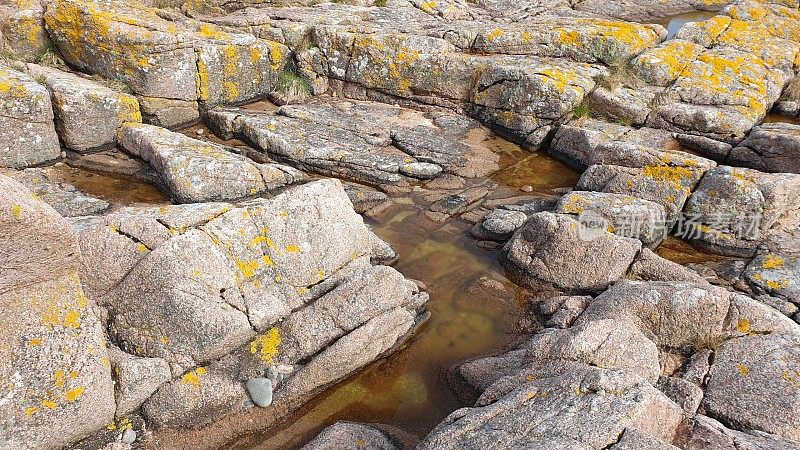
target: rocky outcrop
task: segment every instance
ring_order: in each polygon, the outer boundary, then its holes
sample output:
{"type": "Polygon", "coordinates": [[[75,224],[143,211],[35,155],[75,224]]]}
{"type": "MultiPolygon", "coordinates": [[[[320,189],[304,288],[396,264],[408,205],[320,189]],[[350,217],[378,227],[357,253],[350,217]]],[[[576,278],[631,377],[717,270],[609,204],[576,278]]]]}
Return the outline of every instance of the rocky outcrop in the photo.
{"type": "Polygon", "coordinates": [[[149,162],[159,174],[175,200],[181,203],[201,202],[239,199],[263,194],[305,179],[305,175],[290,167],[274,164],[259,164],[242,155],[236,154],[234,149],[228,147],[199,140],[155,126],[127,122],[119,131],[118,138],[121,147],[126,151],[149,162]]]}
{"type": "Polygon", "coordinates": [[[34,166],[57,159],[60,154],[59,142],[53,123],[53,111],[48,91],[27,75],[0,64],[0,166],[18,169],[34,166]]]}
{"type": "Polygon", "coordinates": [[[117,129],[125,122],[142,122],[138,103],[135,97],[111,89],[100,84],[71,73],[29,63],[28,68],[29,73],[38,80],[41,80],[51,95],[55,116],[56,130],[64,146],[78,152],[87,152],[107,148],[116,144],[117,129]]]}
{"type": "Polygon", "coordinates": [[[21,185],[0,174],[0,260],[4,261],[0,274],[0,291],[3,295],[2,346],[0,364],[4,400],[0,405],[0,439],[11,448],[38,448],[57,449],[81,439],[111,421],[114,411],[113,385],[102,326],[96,312],[96,307],[83,291],[78,269],[80,253],[75,235],[68,222],[21,185]]]}
{"type": "Polygon", "coordinates": [[[302,450],[320,450],[334,448],[361,448],[373,450],[399,450],[407,447],[402,444],[411,445],[384,431],[382,426],[378,425],[354,423],[350,422],[338,422],[327,427],[309,443],[304,446],[302,450]]]}
{"type": "Polygon", "coordinates": [[[800,173],[800,126],[786,123],[767,123],[755,127],[745,140],[732,150],[728,161],[731,165],[748,167],[765,172],[783,172],[800,173]]]}
{"type": "Polygon", "coordinates": [[[302,169],[372,184],[393,185],[407,185],[415,180],[436,178],[442,172],[468,177],[484,176],[499,168],[499,157],[484,147],[467,142],[470,132],[478,129],[478,124],[468,119],[448,113],[419,113],[404,108],[390,107],[370,102],[313,102],[305,105],[280,107],[275,115],[243,110],[219,110],[209,112],[209,119],[215,132],[225,138],[240,137],[262,152],[252,155],[255,160],[273,158],[302,169]]]}
{"type": "Polygon", "coordinates": [[[213,25],[191,20],[179,14],[151,8],[137,2],[102,2],[91,0],[59,0],[49,4],[44,17],[49,34],[60,52],[69,63],[82,70],[125,82],[135,93],[143,96],[188,101],[200,101],[207,105],[241,102],[267,94],[272,90],[279,74],[287,62],[288,49],[279,43],[259,39],[248,34],[230,33],[213,25]]]}
{"type": "Polygon", "coordinates": [[[322,388],[341,379],[394,347],[422,321],[426,294],[391,267],[370,264],[394,258],[393,251],[367,228],[360,216],[356,215],[340,182],[325,179],[291,188],[271,199],[252,200],[239,207],[218,202],[145,209],[124,208],[105,217],[87,218],[75,222],[85,261],[81,271],[91,295],[108,311],[110,334],[122,350],[137,358],[129,364],[167,362],[172,377],[165,384],[149,378],[139,382],[126,375],[126,384],[131,384],[125,405],[140,403],[144,392],[155,390],[144,402],[143,411],[149,423],[157,427],[197,427],[243,407],[247,397],[244,382],[271,373],[272,402],[289,402],[296,408],[322,388]]]}

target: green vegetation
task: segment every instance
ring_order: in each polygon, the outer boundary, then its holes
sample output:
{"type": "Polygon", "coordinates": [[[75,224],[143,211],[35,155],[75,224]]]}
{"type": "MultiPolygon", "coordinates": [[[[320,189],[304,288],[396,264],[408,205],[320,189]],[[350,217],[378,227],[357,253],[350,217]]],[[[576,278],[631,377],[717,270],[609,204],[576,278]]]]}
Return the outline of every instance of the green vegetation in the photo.
{"type": "Polygon", "coordinates": [[[301,102],[310,97],[311,93],[311,89],[307,81],[303,78],[299,76],[291,69],[285,69],[279,76],[274,88],[274,92],[278,93],[283,95],[285,100],[290,103],[301,102]]]}
{"type": "Polygon", "coordinates": [[[592,114],[591,107],[590,103],[586,99],[573,109],[572,115],[576,119],[591,118],[592,114]]]}
{"type": "Polygon", "coordinates": [[[51,45],[49,45],[42,50],[38,56],[36,60],[37,64],[50,67],[56,68],[62,70],[68,70],[68,66],[58,52],[56,48],[51,45]]]}
{"type": "Polygon", "coordinates": [[[379,7],[386,7],[387,5],[387,0],[375,0],[374,2],[374,6],[379,7]]]}

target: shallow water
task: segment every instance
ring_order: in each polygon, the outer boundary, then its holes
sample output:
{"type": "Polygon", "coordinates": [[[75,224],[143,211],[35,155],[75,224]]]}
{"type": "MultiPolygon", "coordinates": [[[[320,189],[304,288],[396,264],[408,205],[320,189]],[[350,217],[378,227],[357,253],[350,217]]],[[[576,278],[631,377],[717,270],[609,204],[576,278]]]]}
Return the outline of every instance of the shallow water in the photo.
{"type": "Polygon", "coordinates": [[[170,204],[170,198],[156,187],[144,181],[131,177],[103,173],[81,168],[73,167],[60,163],[47,169],[47,173],[52,182],[67,182],[87,194],[104,200],[110,203],[113,210],[123,206],[150,205],[159,205],[170,204]]]}
{"type": "Polygon", "coordinates": [[[787,123],[791,124],[800,125],[800,118],[795,118],[777,114],[768,114],[762,123],[787,123]]]}
{"type": "Polygon", "coordinates": [[[718,12],[710,11],[696,11],[688,13],[681,14],[665,18],[658,22],[660,24],[664,26],[668,31],[667,40],[673,39],[680,28],[687,23],[692,22],[696,22],[706,20],[715,16],[718,15],[718,12]]]}
{"type": "Polygon", "coordinates": [[[271,449],[299,447],[325,426],[339,420],[374,422],[396,426],[421,438],[451,412],[474,399],[469,392],[455,392],[446,381],[447,369],[459,361],[498,350],[517,338],[510,325],[524,312],[522,291],[502,276],[495,253],[478,248],[476,242],[466,234],[469,224],[455,220],[432,232],[423,231],[417,221],[422,220],[410,206],[400,210],[384,224],[373,224],[374,231],[398,251],[401,260],[394,266],[407,277],[423,281],[431,298],[427,307],[432,314],[430,319],[400,350],[383,360],[377,361],[352,377],[325,391],[278,427],[279,432],[246,437],[233,444],[236,448],[271,449]],[[485,275],[501,282],[508,291],[508,297],[497,298],[470,291],[470,286],[485,275]]]}

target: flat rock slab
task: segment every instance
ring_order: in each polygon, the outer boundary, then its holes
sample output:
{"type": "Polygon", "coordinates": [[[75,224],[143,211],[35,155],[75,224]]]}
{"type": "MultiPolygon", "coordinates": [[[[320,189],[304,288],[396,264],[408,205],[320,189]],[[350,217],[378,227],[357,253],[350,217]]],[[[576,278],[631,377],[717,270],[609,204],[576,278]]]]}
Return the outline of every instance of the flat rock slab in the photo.
{"type": "Polygon", "coordinates": [[[129,153],[150,162],[166,184],[172,197],[180,203],[189,203],[239,199],[245,197],[257,196],[305,179],[302,173],[289,167],[275,164],[259,164],[244,156],[234,153],[233,149],[220,145],[198,140],[158,127],[150,125],[127,123],[119,131],[120,146],[129,153]]]}
{"type": "Polygon", "coordinates": [[[65,217],[74,217],[100,214],[107,210],[110,206],[109,202],[87,195],[68,183],[61,183],[52,181],[46,169],[30,168],[20,171],[0,171],[22,184],[42,200],[50,205],[61,215],[65,217]]]}
{"type": "Polygon", "coordinates": [[[626,370],[600,369],[584,365],[554,376],[526,382],[486,406],[459,409],[446,418],[420,445],[420,449],[467,448],[484,448],[498,445],[505,448],[533,447],[587,449],[605,448],[616,442],[625,428],[634,427],[659,440],[670,440],[681,420],[682,410],[642,378],[626,370]],[[659,421],[653,421],[652,417],[659,417],[659,421]]]}
{"type": "Polygon", "coordinates": [[[0,64],[0,167],[20,169],[37,165],[58,159],[61,151],[53,120],[54,116],[49,92],[28,75],[0,64]]]}
{"type": "Polygon", "coordinates": [[[329,101],[312,101],[305,105],[281,107],[275,114],[254,111],[221,109],[209,112],[209,120],[214,132],[225,138],[240,137],[264,153],[261,158],[271,157],[304,170],[341,177],[371,184],[408,185],[416,180],[436,178],[442,172],[468,177],[484,176],[499,169],[500,156],[485,147],[470,141],[471,133],[481,133],[478,123],[462,116],[441,112],[422,113],[411,110],[369,102],[329,101]]]}
{"type": "Polygon", "coordinates": [[[64,146],[79,153],[103,149],[115,145],[118,127],[127,122],[142,122],[138,102],[134,96],[116,91],[98,83],[72,73],[29,63],[28,70],[31,75],[42,81],[51,94],[55,116],[56,129],[64,146]]]}

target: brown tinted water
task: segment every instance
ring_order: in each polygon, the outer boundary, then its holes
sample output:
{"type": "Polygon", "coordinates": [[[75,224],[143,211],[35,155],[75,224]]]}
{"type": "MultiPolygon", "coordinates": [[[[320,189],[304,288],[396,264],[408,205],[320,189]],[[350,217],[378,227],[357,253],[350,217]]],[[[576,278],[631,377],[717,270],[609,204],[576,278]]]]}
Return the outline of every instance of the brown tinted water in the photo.
{"type": "Polygon", "coordinates": [[[48,168],[47,174],[53,182],[65,182],[71,184],[88,195],[102,199],[110,203],[113,210],[123,206],[148,205],[161,205],[170,203],[169,197],[153,185],[136,178],[97,172],[82,168],[72,167],[60,163],[48,168]]]}
{"type": "Polygon", "coordinates": [[[409,206],[400,210],[389,220],[382,224],[373,224],[374,231],[398,251],[400,258],[395,267],[407,277],[423,281],[430,296],[428,307],[432,317],[403,348],[326,391],[269,433],[245,437],[230,445],[238,448],[271,449],[299,447],[326,426],[338,420],[382,423],[398,427],[421,438],[451,412],[465,404],[464,397],[471,394],[453,390],[446,380],[447,369],[460,361],[499,350],[517,338],[512,324],[524,315],[523,292],[503,276],[495,253],[481,249],[466,232],[470,225],[456,219],[434,231],[424,231],[417,210],[409,206]],[[507,296],[494,296],[471,288],[484,275],[497,280],[507,289],[507,296]]]}
{"type": "Polygon", "coordinates": [[[762,123],[787,123],[791,124],[800,125],[800,118],[796,118],[775,114],[768,114],[762,123]]]}
{"type": "Polygon", "coordinates": [[[666,40],[673,39],[680,28],[687,23],[703,21],[713,17],[719,14],[718,12],[710,11],[694,11],[692,12],[686,13],[673,16],[667,17],[657,22],[658,23],[666,28],[668,32],[666,40]]]}

